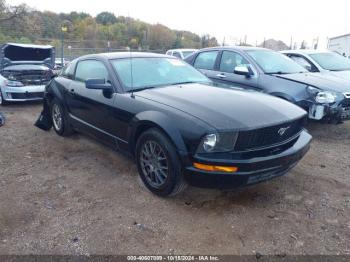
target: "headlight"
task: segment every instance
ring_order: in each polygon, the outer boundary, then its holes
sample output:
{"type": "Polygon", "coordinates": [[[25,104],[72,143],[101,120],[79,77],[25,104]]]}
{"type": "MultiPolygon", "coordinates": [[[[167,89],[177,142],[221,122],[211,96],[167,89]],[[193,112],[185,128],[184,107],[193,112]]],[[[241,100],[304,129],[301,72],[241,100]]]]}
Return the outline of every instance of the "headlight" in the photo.
{"type": "Polygon", "coordinates": [[[336,100],[336,95],[334,93],[326,91],[322,92],[320,92],[316,95],[315,100],[318,103],[322,103],[320,104],[327,103],[334,103],[336,100]]]}
{"type": "Polygon", "coordinates": [[[209,153],[226,152],[233,151],[237,140],[238,134],[239,133],[231,132],[226,132],[228,133],[213,134],[209,134],[204,137],[203,138],[198,148],[197,153],[209,153]]]}
{"type": "Polygon", "coordinates": [[[308,86],[307,88],[307,92],[311,95],[316,102],[322,104],[330,104],[342,99],[343,98],[343,94],[335,92],[329,91],[323,91],[319,89],[314,87],[308,86]]]}
{"type": "Polygon", "coordinates": [[[15,81],[7,80],[6,82],[5,80],[5,84],[8,86],[15,87],[20,87],[24,86],[23,83],[19,82],[20,81],[15,81]]]}

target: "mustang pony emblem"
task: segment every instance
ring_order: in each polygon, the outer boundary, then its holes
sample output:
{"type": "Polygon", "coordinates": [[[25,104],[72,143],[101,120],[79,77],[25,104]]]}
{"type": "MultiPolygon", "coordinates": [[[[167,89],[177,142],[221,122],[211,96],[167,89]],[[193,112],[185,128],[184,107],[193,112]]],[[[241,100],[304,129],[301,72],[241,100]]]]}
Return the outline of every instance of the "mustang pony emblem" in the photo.
{"type": "Polygon", "coordinates": [[[291,126],[287,126],[289,127],[281,128],[278,130],[278,134],[281,136],[283,136],[285,133],[290,127],[291,126]]]}

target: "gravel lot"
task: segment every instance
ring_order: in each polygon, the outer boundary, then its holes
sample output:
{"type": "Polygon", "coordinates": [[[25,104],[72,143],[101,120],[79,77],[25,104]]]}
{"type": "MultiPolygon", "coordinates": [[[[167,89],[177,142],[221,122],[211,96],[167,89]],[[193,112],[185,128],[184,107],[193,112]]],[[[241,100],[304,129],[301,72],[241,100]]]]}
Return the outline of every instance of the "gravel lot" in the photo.
{"type": "Polygon", "coordinates": [[[32,126],[41,111],[41,104],[22,104],[0,108],[7,118],[7,122],[0,130],[0,254],[231,254],[312,254],[350,254],[350,123],[339,125],[310,124],[309,129],[314,137],[312,149],[297,167],[288,175],[263,184],[234,192],[227,192],[190,188],[176,198],[162,199],[154,196],[144,189],[139,180],[136,167],[130,159],[82,135],[65,138],[58,137],[54,132],[44,132],[32,126]]]}

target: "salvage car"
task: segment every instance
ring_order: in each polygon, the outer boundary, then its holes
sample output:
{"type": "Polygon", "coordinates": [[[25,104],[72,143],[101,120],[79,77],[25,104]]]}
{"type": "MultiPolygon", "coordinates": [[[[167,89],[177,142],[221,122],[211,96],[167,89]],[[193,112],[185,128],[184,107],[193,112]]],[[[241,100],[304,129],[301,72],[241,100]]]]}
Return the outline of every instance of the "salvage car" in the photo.
{"type": "Polygon", "coordinates": [[[239,86],[243,88],[251,89],[270,94],[291,102],[306,110],[310,119],[338,123],[350,119],[350,82],[329,76],[310,73],[301,66],[283,54],[270,50],[262,48],[248,47],[219,47],[203,49],[187,58],[186,61],[202,72],[212,80],[227,86],[239,86]]]}
{"type": "Polygon", "coordinates": [[[140,176],[146,187],[152,192],[160,196],[174,195],[182,191],[188,183],[195,186],[226,189],[254,184],[286,174],[307,153],[312,137],[304,128],[306,112],[293,104],[271,96],[248,90],[213,87],[210,80],[185,62],[170,56],[148,53],[110,53],[85,56],[71,62],[58,77],[54,78],[46,88],[43,112],[35,125],[48,131],[52,125],[56,133],[61,136],[67,136],[75,131],[87,134],[118,150],[126,152],[135,158],[140,176]]]}
{"type": "Polygon", "coordinates": [[[287,50],[281,52],[302,66],[310,72],[318,72],[323,74],[327,74],[328,76],[332,76],[350,81],[350,59],[343,56],[335,52],[330,51],[312,50],[303,49],[301,50],[287,50]]]}
{"type": "Polygon", "coordinates": [[[51,79],[53,75],[52,69],[54,68],[55,62],[55,49],[51,46],[21,44],[9,43],[0,46],[0,105],[15,101],[26,101],[41,100],[43,97],[45,86],[51,79]]]}

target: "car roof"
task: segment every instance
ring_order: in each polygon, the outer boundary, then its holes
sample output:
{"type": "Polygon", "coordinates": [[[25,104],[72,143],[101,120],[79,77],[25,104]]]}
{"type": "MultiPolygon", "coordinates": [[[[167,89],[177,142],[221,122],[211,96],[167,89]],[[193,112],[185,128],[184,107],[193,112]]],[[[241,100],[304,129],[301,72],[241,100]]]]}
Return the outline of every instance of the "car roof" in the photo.
{"type": "Polygon", "coordinates": [[[331,51],[327,50],[318,49],[320,50],[309,49],[298,49],[296,50],[284,50],[280,52],[282,53],[299,54],[309,55],[309,54],[326,53],[331,53],[331,51]]]}
{"type": "Polygon", "coordinates": [[[202,50],[214,50],[212,49],[221,50],[233,50],[240,51],[257,50],[265,50],[274,51],[266,48],[257,47],[245,46],[218,46],[216,47],[212,47],[201,49],[202,50]]]}
{"type": "Polygon", "coordinates": [[[167,51],[196,51],[199,49],[186,49],[182,48],[184,49],[172,49],[167,51]]]}
{"type": "Polygon", "coordinates": [[[174,57],[172,56],[161,54],[145,52],[132,52],[126,51],[124,52],[116,52],[108,53],[92,54],[83,56],[78,59],[80,59],[99,58],[111,60],[113,59],[132,58],[161,58],[161,57],[165,58],[169,58],[174,59],[174,57]]]}

